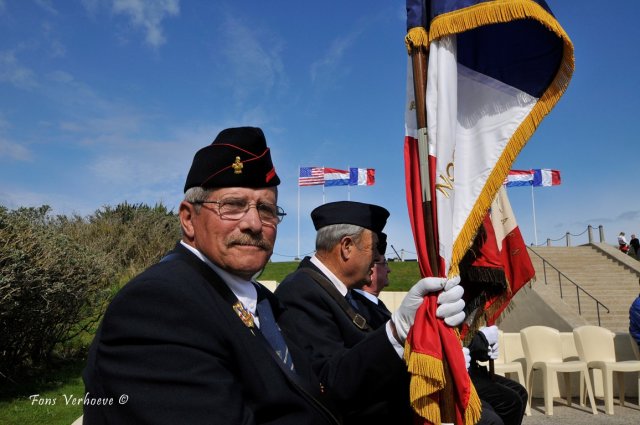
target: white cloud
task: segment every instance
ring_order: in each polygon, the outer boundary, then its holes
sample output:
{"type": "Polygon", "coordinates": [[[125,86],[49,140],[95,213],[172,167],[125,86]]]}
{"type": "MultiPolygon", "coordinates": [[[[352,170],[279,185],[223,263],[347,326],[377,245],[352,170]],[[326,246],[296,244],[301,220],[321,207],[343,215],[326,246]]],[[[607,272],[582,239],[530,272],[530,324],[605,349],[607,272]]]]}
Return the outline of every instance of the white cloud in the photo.
{"type": "Polygon", "coordinates": [[[19,88],[30,89],[38,86],[34,72],[30,69],[20,63],[16,58],[14,52],[10,51],[0,51],[0,82],[3,82],[11,84],[19,88]]]}
{"type": "Polygon", "coordinates": [[[353,31],[342,37],[335,39],[323,56],[311,64],[310,69],[312,83],[320,81],[325,82],[334,79],[336,73],[344,70],[345,57],[349,51],[356,43],[363,31],[362,28],[355,27],[353,31]]]}
{"type": "Polygon", "coordinates": [[[49,13],[56,15],[58,14],[58,11],[54,8],[52,3],[51,0],[35,0],[35,3],[43,9],[49,13]]]}
{"type": "Polygon", "coordinates": [[[225,57],[225,67],[229,68],[225,73],[229,79],[228,84],[234,92],[234,97],[237,102],[241,102],[253,95],[262,96],[273,96],[273,90],[280,86],[286,88],[287,81],[285,77],[282,57],[283,43],[277,36],[247,25],[235,17],[228,17],[221,27],[222,33],[219,50],[215,53],[222,53],[225,57]]]}
{"type": "Polygon", "coordinates": [[[0,138],[0,159],[7,159],[23,161],[27,161],[31,159],[31,152],[25,147],[17,143],[15,143],[1,137],[0,138]]]}
{"type": "MultiPolygon", "coordinates": [[[[146,33],[146,42],[153,47],[158,47],[166,42],[162,27],[162,20],[168,16],[177,16],[179,13],[179,0],[114,0],[112,6],[114,13],[127,15],[134,26],[142,28],[146,33]]],[[[95,2],[85,1],[83,2],[88,9],[95,8],[95,2]]]]}

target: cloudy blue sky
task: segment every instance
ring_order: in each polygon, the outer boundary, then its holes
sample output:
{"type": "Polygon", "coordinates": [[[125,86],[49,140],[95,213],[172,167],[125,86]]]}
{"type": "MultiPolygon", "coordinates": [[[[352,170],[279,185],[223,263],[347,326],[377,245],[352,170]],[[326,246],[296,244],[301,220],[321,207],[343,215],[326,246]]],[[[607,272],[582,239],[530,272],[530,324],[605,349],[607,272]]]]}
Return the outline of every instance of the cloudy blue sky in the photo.
{"type": "MultiPolygon", "coordinates": [[[[415,258],[404,194],[403,153],[406,58],[404,2],[384,0],[325,0],[321,2],[201,0],[0,0],[0,204],[10,208],[48,204],[56,214],[90,214],[100,207],[124,202],[153,204],[160,202],[177,211],[186,174],[195,150],[208,144],[222,128],[252,124],[265,130],[281,180],[280,204],[290,213],[280,227],[273,261],[283,261],[313,251],[314,232],[308,213],[323,201],[350,200],[379,203],[392,212],[387,228],[391,245],[415,258]],[[375,168],[377,180],[373,187],[297,188],[298,166],[357,167],[375,168]]],[[[629,0],[603,10],[601,1],[549,1],[550,6],[575,44],[576,73],[564,97],[539,128],[514,164],[514,169],[550,168],[562,171],[562,186],[534,190],[537,242],[585,232],[587,225],[604,226],[607,242],[614,243],[617,232],[640,233],[640,177],[637,136],[640,79],[638,75],[640,2],[629,0]]],[[[511,188],[508,192],[526,242],[535,242],[531,189],[511,188]]],[[[584,234],[573,241],[585,241],[584,234]]]]}

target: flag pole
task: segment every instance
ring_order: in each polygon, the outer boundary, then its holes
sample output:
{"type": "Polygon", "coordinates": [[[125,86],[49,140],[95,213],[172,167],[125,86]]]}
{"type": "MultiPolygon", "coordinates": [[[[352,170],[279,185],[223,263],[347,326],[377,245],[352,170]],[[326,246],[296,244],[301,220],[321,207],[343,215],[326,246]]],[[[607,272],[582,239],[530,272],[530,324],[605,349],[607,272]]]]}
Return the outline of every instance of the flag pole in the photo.
{"type": "MultiPolygon", "coordinates": [[[[350,201],[350,185],[351,184],[347,183],[348,197],[348,201],[350,201]]],[[[347,168],[347,172],[349,169],[349,165],[347,168]]]]}
{"type": "MultiPolygon", "coordinates": [[[[414,89],[414,95],[416,111],[416,122],[418,130],[418,142],[420,177],[422,194],[422,206],[426,241],[429,263],[433,276],[439,276],[439,256],[436,249],[436,236],[432,207],[431,187],[428,157],[429,152],[427,132],[426,91],[428,59],[428,44],[421,45],[411,44],[411,53],[414,89]]],[[[456,420],[455,404],[451,401],[455,399],[452,376],[445,357],[442,360],[445,378],[445,387],[440,391],[439,405],[442,422],[454,424],[456,420]]]]}
{"type": "Polygon", "coordinates": [[[428,156],[427,120],[426,111],[426,85],[427,71],[428,51],[426,47],[418,46],[413,46],[411,52],[414,87],[414,93],[418,133],[418,141],[420,176],[422,193],[423,213],[425,224],[428,259],[430,267],[434,276],[439,276],[438,255],[436,250],[435,231],[433,219],[430,178],[428,156]]]}
{"type": "Polygon", "coordinates": [[[323,206],[326,202],[325,195],[325,182],[326,184],[325,175],[325,168],[324,166],[322,167],[323,171],[323,183],[322,188],[323,186],[322,197],[322,202],[323,206]]]}
{"type": "Polygon", "coordinates": [[[538,244],[537,234],[536,219],[535,211],[534,190],[534,186],[532,183],[531,187],[532,207],[533,216],[534,236],[534,242],[537,247],[538,244]]]}
{"type": "MultiPolygon", "coordinates": [[[[297,199],[297,253],[296,260],[300,259],[300,181],[298,182],[297,199]]],[[[299,171],[298,174],[301,175],[300,172],[300,166],[298,167],[299,171]]]]}

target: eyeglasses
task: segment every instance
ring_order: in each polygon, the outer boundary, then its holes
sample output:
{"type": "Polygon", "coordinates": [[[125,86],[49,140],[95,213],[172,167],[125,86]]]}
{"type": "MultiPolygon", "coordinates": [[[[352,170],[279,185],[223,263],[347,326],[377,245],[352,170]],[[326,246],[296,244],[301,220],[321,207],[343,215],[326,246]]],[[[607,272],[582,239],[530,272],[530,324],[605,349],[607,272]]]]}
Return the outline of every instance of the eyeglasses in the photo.
{"type": "Polygon", "coordinates": [[[217,201],[209,200],[192,202],[192,204],[217,204],[218,208],[218,214],[222,220],[241,220],[251,207],[255,207],[262,222],[269,225],[276,225],[280,223],[286,214],[284,210],[279,206],[267,203],[252,203],[245,199],[239,198],[231,198],[217,201]]]}

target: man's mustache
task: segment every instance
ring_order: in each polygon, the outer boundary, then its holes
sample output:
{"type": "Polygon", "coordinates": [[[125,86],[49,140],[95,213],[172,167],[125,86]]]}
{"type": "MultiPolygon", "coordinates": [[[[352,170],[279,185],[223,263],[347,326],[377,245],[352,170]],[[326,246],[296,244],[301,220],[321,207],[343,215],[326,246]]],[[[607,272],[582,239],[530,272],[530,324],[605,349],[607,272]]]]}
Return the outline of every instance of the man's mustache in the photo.
{"type": "Polygon", "coordinates": [[[227,247],[230,247],[234,245],[255,246],[265,250],[269,251],[273,249],[273,245],[267,240],[262,237],[257,235],[242,234],[230,238],[227,242],[227,247]]]}

